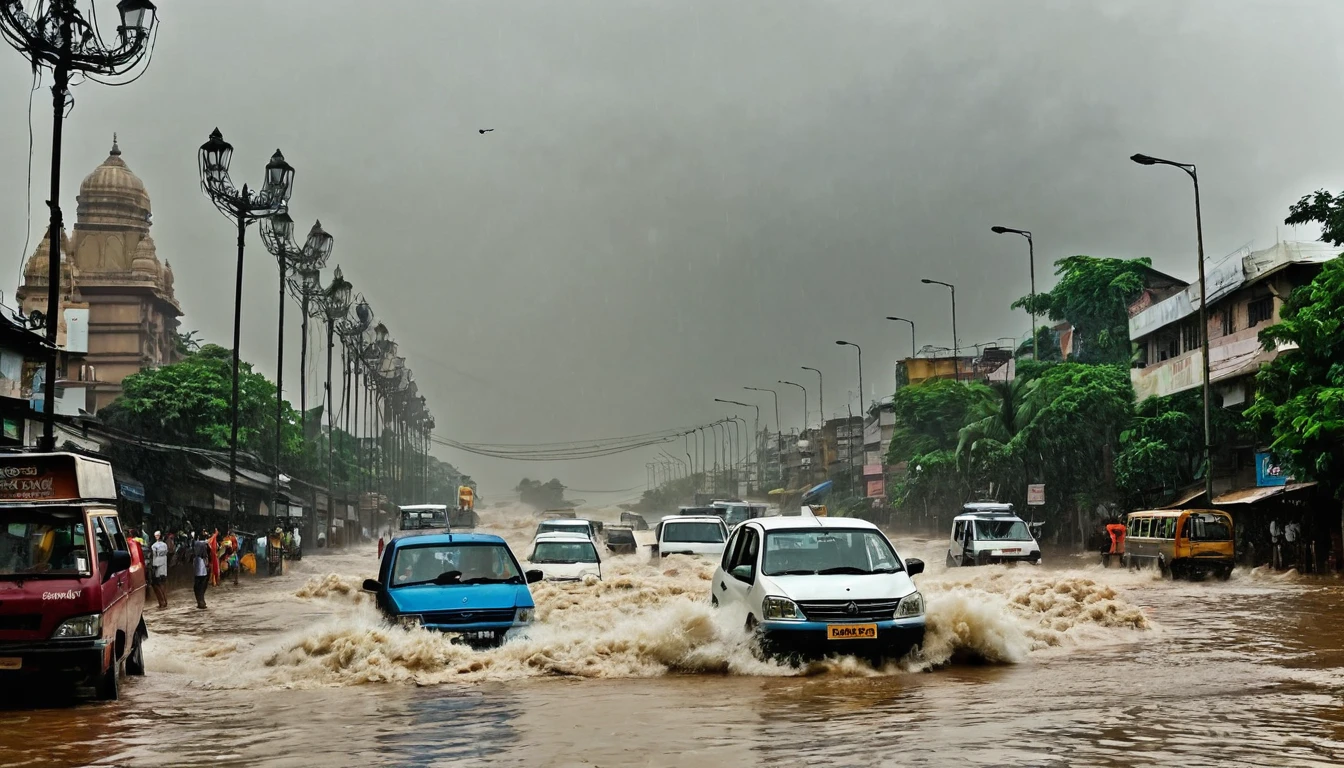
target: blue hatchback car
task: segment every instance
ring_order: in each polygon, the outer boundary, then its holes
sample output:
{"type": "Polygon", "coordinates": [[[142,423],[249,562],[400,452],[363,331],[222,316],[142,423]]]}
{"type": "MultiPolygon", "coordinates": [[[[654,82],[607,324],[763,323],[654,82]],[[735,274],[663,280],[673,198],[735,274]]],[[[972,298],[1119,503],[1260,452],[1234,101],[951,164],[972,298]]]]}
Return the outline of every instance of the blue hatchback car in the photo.
{"type": "Polygon", "coordinates": [[[450,633],[472,646],[497,646],[533,622],[536,610],[528,585],[542,579],[541,570],[524,571],[502,537],[477,533],[438,533],[397,537],[385,548],[377,579],[367,579],[362,587],[376,596],[377,605],[390,620],[403,626],[418,626],[450,633]]]}

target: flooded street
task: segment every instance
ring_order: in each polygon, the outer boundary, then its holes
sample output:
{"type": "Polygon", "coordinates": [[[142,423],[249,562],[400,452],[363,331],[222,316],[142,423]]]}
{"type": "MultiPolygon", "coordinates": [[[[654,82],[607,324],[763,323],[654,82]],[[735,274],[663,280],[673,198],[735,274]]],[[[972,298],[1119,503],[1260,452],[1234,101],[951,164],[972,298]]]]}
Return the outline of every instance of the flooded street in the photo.
{"type": "MultiPolygon", "coordinates": [[[[149,675],[127,681],[121,701],[0,711],[0,765],[272,766],[351,765],[423,766],[500,764],[550,766],[857,765],[1195,765],[1336,765],[1344,760],[1344,587],[1335,582],[1239,571],[1229,583],[1170,583],[1147,572],[1104,571],[1089,558],[1056,557],[1044,567],[944,570],[940,542],[896,537],[903,555],[926,557],[931,572],[916,579],[928,599],[929,636],[923,658],[877,670],[849,658],[793,669],[755,660],[740,629],[721,626],[706,599],[712,565],[674,556],[656,565],[634,557],[612,559],[600,584],[534,585],[541,620],[528,637],[491,652],[473,652],[425,631],[388,628],[356,586],[376,569],[374,550],[306,557],[281,578],[210,590],[208,612],[196,611],[183,591],[163,613],[150,609],[149,675]]],[[[535,522],[495,527],[519,549],[535,522]]]]}

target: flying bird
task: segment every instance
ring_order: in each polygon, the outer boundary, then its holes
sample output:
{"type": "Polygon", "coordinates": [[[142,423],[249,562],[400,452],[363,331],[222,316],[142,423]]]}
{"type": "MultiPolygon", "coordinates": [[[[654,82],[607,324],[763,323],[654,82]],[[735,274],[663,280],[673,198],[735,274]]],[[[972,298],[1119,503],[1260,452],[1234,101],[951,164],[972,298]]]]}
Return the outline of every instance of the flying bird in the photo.
{"type": "Polygon", "coordinates": [[[495,129],[491,128],[493,129],[479,129],[479,133],[483,135],[485,133],[494,131],[495,129]]]}

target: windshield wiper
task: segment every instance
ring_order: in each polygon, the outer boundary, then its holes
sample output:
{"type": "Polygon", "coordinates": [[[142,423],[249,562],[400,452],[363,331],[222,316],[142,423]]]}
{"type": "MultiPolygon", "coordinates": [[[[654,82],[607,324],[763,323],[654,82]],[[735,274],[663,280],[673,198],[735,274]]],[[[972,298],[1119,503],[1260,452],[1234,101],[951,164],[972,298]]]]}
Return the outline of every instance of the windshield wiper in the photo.
{"type": "Polygon", "coordinates": [[[466,584],[481,584],[504,583],[521,583],[518,576],[513,576],[504,578],[482,577],[477,577],[463,580],[455,583],[466,584]]]}
{"type": "Polygon", "coordinates": [[[768,573],[766,575],[774,576],[789,575],[815,575],[819,572],[815,570],[809,569],[794,569],[768,573]]]}
{"type": "Polygon", "coordinates": [[[874,572],[857,566],[838,566],[819,570],[815,573],[822,575],[847,574],[862,575],[867,575],[874,572]]]}

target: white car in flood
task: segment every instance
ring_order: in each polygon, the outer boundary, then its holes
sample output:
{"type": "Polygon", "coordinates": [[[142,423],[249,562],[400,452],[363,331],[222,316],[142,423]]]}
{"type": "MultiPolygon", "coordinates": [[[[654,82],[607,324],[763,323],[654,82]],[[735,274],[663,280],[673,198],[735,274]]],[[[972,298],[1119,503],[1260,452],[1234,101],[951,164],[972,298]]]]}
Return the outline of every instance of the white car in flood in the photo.
{"type": "Polygon", "coordinates": [[[721,518],[713,515],[671,515],[663,518],[656,527],[654,548],[655,558],[676,554],[700,555],[717,558],[722,555],[729,532],[728,527],[721,518]]]}
{"type": "Polygon", "coordinates": [[[851,518],[815,517],[806,512],[802,517],[772,517],[745,521],[734,530],[711,585],[711,601],[754,633],[765,654],[792,656],[858,655],[870,658],[899,658],[923,642],[925,627],[924,602],[911,578],[925,569],[922,560],[901,558],[884,534],[873,523],[851,518]]]}
{"type": "Polygon", "coordinates": [[[540,570],[547,581],[581,581],[591,576],[600,580],[602,576],[600,557],[594,544],[587,536],[579,533],[554,532],[540,534],[533,540],[525,565],[526,569],[540,570]]]}

